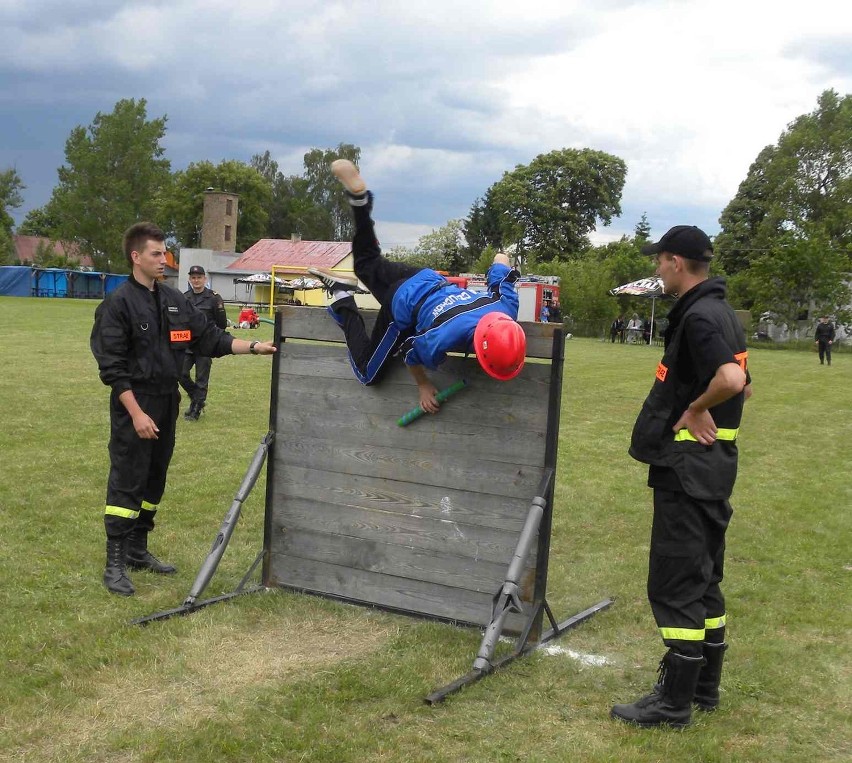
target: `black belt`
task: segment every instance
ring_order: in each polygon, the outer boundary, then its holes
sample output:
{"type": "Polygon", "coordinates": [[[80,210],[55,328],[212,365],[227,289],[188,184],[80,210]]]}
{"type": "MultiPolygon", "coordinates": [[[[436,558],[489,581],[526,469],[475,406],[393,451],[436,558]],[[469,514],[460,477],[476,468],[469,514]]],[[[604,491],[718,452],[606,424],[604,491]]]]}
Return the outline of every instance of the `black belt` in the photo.
{"type": "Polygon", "coordinates": [[[419,313],[428,298],[438,291],[453,285],[450,281],[442,280],[441,282],[434,285],[430,288],[416,304],[412,312],[413,317],[412,328],[416,330],[416,328],[419,322],[419,313]]]}

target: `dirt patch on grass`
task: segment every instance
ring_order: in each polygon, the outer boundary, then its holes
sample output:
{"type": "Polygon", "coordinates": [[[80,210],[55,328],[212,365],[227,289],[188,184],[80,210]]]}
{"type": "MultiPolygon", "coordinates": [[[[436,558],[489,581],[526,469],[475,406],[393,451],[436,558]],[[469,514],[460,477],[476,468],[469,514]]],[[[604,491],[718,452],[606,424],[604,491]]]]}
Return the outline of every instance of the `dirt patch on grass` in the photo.
{"type": "Polygon", "coordinates": [[[86,760],[135,761],[143,757],[144,751],[127,751],[121,741],[138,729],[185,730],[195,728],[206,719],[238,715],[258,705],[258,695],[268,688],[302,680],[320,670],[374,653],[385,645],[397,629],[368,614],[338,618],[324,613],[316,619],[282,617],[250,624],[202,622],[190,633],[164,646],[153,661],[115,664],[103,668],[81,690],[82,698],[72,707],[47,711],[28,729],[22,730],[32,742],[16,750],[11,760],[44,761],[67,761],[86,760]]]}

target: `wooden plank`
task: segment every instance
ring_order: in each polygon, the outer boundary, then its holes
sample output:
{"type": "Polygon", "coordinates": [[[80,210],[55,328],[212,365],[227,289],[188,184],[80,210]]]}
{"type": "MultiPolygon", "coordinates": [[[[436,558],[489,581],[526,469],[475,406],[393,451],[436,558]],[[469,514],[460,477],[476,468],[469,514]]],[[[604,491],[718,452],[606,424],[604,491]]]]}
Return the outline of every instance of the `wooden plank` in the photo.
{"type": "MultiPolygon", "coordinates": [[[[439,584],[452,588],[460,588],[492,595],[502,586],[509,563],[500,564],[458,556],[440,551],[411,548],[343,535],[331,535],[292,528],[281,534],[271,552],[307,560],[324,562],[350,568],[439,584]]],[[[528,577],[532,579],[534,571],[530,570],[528,577]]]]}
{"type": "MultiPolygon", "coordinates": [[[[336,595],[382,606],[407,610],[421,614],[453,619],[487,625],[491,618],[493,594],[475,592],[356,569],[276,554],[270,556],[269,578],[263,582],[268,586],[287,585],[313,592],[336,595]]],[[[507,630],[517,632],[522,622],[520,618],[513,616],[508,619],[507,630]]]]}
{"type": "Polygon", "coordinates": [[[520,464],[509,464],[478,458],[475,454],[455,455],[451,462],[442,459],[440,455],[425,451],[403,450],[373,445],[342,444],[331,440],[303,435],[297,438],[276,439],[275,452],[276,469],[287,464],[345,474],[355,474],[422,485],[443,486],[449,488],[531,500],[535,495],[544,472],[543,467],[520,464]]]}
{"type": "MultiPolygon", "coordinates": [[[[343,351],[326,346],[293,345],[282,349],[278,385],[279,417],[283,420],[294,407],[317,410],[318,422],[328,415],[356,416],[362,413],[382,413],[394,421],[417,404],[417,389],[410,376],[400,364],[392,369],[380,384],[367,387],[358,383],[343,351]],[[297,399],[290,400],[291,395],[302,395],[297,399]],[[311,392],[317,396],[316,400],[310,399],[311,392]]],[[[509,427],[538,432],[546,431],[549,382],[549,366],[536,364],[516,378],[508,382],[499,382],[486,376],[474,361],[451,359],[437,372],[431,372],[430,377],[440,390],[464,377],[470,386],[448,402],[445,409],[453,415],[424,418],[449,424],[449,420],[470,427],[486,426],[509,427]]]]}
{"type": "Polygon", "coordinates": [[[518,534],[523,526],[531,503],[528,499],[498,498],[485,494],[425,485],[417,486],[392,480],[378,480],[360,475],[350,475],[302,468],[289,464],[276,468],[273,488],[277,506],[288,496],[308,496],[321,503],[435,519],[451,519],[463,525],[479,525],[518,534]]]}
{"type": "Polygon", "coordinates": [[[310,401],[299,395],[291,395],[287,399],[288,409],[276,424],[278,436],[288,439],[319,431],[325,439],[330,439],[341,445],[359,445],[380,444],[391,449],[410,450],[432,454],[440,454],[444,460],[453,460],[457,454],[464,456],[474,452],[481,458],[504,463],[534,466],[543,462],[545,451],[545,432],[514,428],[482,427],[475,430],[451,418],[452,412],[448,407],[440,419],[432,416],[420,426],[398,427],[397,416],[391,416],[385,411],[366,415],[363,411],[320,416],[308,407],[310,401]]]}
{"type": "Polygon", "coordinates": [[[283,491],[276,491],[275,508],[271,519],[270,536],[271,548],[277,548],[281,536],[296,529],[321,533],[342,535],[415,549],[428,550],[508,566],[516,549],[519,533],[491,528],[480,525],[468,525],[445,518],[415,516],[319,502],[308,496],[287,493],[283,491]]]}
{"type": "MultiPolygon", "coordinates": [[[[334,342],[343,342],[343,332],[328,314],[326,308],[297,306],[282,306],[275,311],[282,314],[282,336],[286,338],[334,342]]],[[[561,324],[530,322],[520,322],[527,337],[527,356],[548,359],[552,357],[552,338],[556,328],[561,328],[561,324]]],[[[361,310],[368,332],[371,331],[377,315],[377,311],[361,310]]]]}

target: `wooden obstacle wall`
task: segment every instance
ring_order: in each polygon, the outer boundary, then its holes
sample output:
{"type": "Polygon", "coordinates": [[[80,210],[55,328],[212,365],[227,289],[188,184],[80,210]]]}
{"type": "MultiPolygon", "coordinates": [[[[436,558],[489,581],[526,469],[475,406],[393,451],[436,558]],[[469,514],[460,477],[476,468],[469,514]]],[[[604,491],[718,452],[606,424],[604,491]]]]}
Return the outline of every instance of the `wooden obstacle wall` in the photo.
{"type": "MultiPolygon", "coordinates": [[[[483,625],[491,619],[492,598],[502,583],[532,501],[548,468],[555,468],[561,394],[562,331],[556,324],[523,323],[528,339],[528,360],[521,374],[509,382],[496,382],[481,371],[475,357],[451,356],[431,378],[440,390],[463,378],[470,386],[445,403],[440,413],[399,428],[397,419],[417,404],[417,388],[399,358],[379,385],[364,387],[354,378],[340,330],[323,308],[285,307],[277,314],[276,335],[279,351],[274,361],[271,418],[275,437],[268,464],[264,577],[265,585],[288,587],[427,616],[483,625]],[[556,347],[557,364],[550,363],[556,347]]],[[[542,538],[530,561],[521,597],[527,602],[542,598],[546,572],[547,538],[542,538]]],[[[549,511],[541,532],[550,535],[549,511]]],[[[517,617],[508,627],[517,630],[521,621],[517,617]]]]}

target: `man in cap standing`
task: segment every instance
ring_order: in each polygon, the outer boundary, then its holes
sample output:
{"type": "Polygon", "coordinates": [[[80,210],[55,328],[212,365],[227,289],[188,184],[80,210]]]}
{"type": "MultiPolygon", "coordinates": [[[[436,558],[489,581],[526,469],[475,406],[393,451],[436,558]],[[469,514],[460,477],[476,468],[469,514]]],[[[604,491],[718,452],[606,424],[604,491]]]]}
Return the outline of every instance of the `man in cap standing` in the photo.
{"type": "Polygon", "coordinates": [[[833,326],[829,321],[829,316],[822,316],[815,330],[815,343],[818,347],[819,357],[820,364],[824,364],[824,360],[827,360],[829,366],[831,366],[831,350],[835,336],[835,330],[833,326]]]}
{"type": "MultiPolygon", "coordinates": [[[[206,403],[212,359],[189,350],[185,354],[184,365],[180,379],[180,384],[190,398],[190,405],[184,415],[185,420],[197,421],[206,403]],[[191,376],[191,369],[195,366],[195,380],[191,376]]],[[[224,330],[227,326],[227,318],[223,298],[216,292],[206,286],[206,273],[201,265],[192,265],[189,270],[190,289],[184,292],[190,303],[203,313],[209,322],[224,330]]]]}
{"type": "Polygon", "coordinates": [[[751,392],[744,332],[726,297],[725,280],[708,276],[713,250],[709,237],[697,227],[681,225],[670,229],[657,243],[645,246],[642,253],[654,255],[665,293],[678,298],[668,317],[663,358],[657,366],[654,383],[634,426],[629,455],[649,465],[648,485],[653,489],[653,516],[647,589],[651,608],[667,651],[660,665],[660,679],[650,694],[633,703],[614,705],[611,717],[640,726],[685,726],[690,722],[693,702],[702,711],[717,708],[725,642],[726,610],[720,585],[723,575],[725,535],[732,512],[729,499],[735,483],[737,468],[737,439],[744,402],[751,392]]]}

